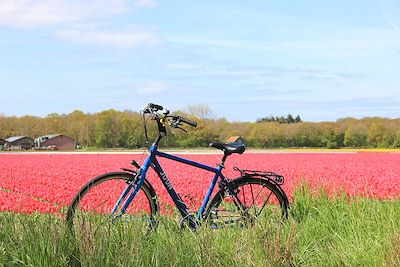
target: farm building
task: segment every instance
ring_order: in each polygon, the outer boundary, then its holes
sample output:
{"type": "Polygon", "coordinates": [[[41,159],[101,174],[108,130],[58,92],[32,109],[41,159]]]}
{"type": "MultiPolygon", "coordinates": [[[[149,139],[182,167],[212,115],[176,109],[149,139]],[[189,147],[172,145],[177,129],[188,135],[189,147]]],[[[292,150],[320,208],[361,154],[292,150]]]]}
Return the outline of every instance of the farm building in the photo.
{"type": "Polygon", "coordinates": [[[4,150],[8,144],[9,143],[5,140],[1,138],[0,139],[0,150],[4,150]]]}
{"type": "Polygon", "coordinates": [[[76,144],[75,140],[67,136],[60,134],[49,134],[51,135],[47,135],[39,137],[35,140],[35,147],[38,148],[46,148],[50,147],[56,150],[72,150],[76,148],[76,144]]]}
{"type": "Polygon", "coordinates": [[[26,150],[31,149],[34,145],[34,141],[32,138],[25,136],[12,136],[14,137],[10,137],[5,140],[8,144],[6,146],[12,150],[26,150]]]}

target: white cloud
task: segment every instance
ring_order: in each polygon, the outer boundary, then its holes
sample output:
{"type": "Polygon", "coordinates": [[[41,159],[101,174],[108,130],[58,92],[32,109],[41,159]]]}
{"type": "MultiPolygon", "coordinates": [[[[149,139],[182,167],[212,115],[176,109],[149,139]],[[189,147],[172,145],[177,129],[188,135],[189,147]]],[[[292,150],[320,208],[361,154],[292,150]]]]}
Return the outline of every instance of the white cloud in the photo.
{"type": "Polygon", "coordinates": [[[199,69],[199,66],[194,64],[175,63],[170,63],[165,66],[169,69],[176,70],[194,70],[199,69]]]}
{"type": "Polygon", "coordinates": [[[0,0],[0,25],[12,27],[25,28],[31,28],[50,27],[54,28],[56,38],[63,40],[77,43],[88,44],[115,46],[123,48],[129,48],[144,44],[156,44],[158,40],[155,34],[150,31],[139,29],[127,31],[100,31],[95,29],[101,27],[104,22],[110,22],[115,17],[126,14],[140,8],[151,8],[156,7],[155,3],[151,0],[48,0],[0,0]],[[92,27],[83,26],[88,24],[92,27]]]}
{"type": "Polygon", "coordinates": [[[398,30],[400,30],[400,2],[397,0],[382,0],[380,1],[381,7],[381,11],[383,16],[389,25],[398,30]]]}
{"type": "Polygon", "coordinates": [[[86,30],[70,30],[61,30],[56,32],[56,37],[62,40],[68,41],[76,43],[89,44],[109,46],[113,46],[123,48],[130,48],[141,45],[153,45],[158,43],[158,38],[154,34],[150,32],[138,31],[132,31],[118,32],[108,31],[86,30]]]}
{"type": "Polygon", "coordinates": [[[29,27],[27,28],[49,25],[67,21],[74,21],[79,17],[71,12],[61,12],[65,7],[63,2],[58,0],[50,1],[38,1],[35,3],[32,1],[17,1],[0,1],[0,24],[18,27],[29,27]]]}
{"type": "Polygon", "coordinates": [[[136,6],[140,7],[153,8],[157,6],[154,1],[150,0],[136,0],[136,6]]]}
{"type": "MultiPolygon", "coordinates": [[[[109,17],[125,13],[139,5],[131,4],[126,0],[0,0],[0,24],[17,27],[30,28],[56,25],[61,23],[84,22],[94,18],[109,17]]],[[[139,6],[144,7],[144,5],[140,5],[139,6]]]]}
{"type": "Polygon", "coordinates": [[[157,93],[166,91],[168,88],[169,87],[165,84],[160,82],[152,82],[154,83],[150,83],[144,84],[136,88],[135,90],[137,93],[144,94],[157,93]]]}
{"type": "Polygon", "coordinates": [[[314,55],[319,52],[325,57],[330,56],[334,57],[341,56],[363,56],[367,53],[370,55],[379,55],[389,50],[397,50],[400,44],[400,36],[396,30],[356,28],[351,28],[334,35],[329,39],[325,39],[305,41],[301,40],[289,41],[269,41],[263,42],[245,41],[237,39],[220,39],[198,38],[192,36],[172,38],[168,38],[168,42],[189,45],[210,46],[232,48],[236,49],[264,51],[277,52],[293,54],[301,54],[310,53],[314,55]]]}

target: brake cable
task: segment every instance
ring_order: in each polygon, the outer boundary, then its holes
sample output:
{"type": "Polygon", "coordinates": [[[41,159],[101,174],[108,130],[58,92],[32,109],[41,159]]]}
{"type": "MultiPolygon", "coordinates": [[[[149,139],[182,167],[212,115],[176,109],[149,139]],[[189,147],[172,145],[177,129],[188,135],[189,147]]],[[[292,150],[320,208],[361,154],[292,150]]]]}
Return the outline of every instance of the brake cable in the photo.
{"type": "Polygon", "coordinates": [[[146,144],[149,144],[149,142],[147,130],[147,121],[145,117],[145,112],[146,111],[142,110],[140,112],[142,116],[143,126],[144,127],[145,139],[146,144]]]}

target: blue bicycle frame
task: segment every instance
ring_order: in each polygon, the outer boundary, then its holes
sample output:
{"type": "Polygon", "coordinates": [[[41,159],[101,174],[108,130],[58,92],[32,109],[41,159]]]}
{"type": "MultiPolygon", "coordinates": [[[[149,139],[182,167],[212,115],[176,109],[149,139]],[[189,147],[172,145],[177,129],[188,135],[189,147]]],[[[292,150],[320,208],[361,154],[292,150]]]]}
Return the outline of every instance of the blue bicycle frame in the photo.
{"type": "Polygon", "coordinates": [[[157,160],[156,156],[165,158],[202,169],[215,173],[214,177],[211,182],[197,214],[197,220],[200,221],[216,184],[218,177],[225,179],[221,172],[223,166],[223,162],[226,158],[226,155],[223,159],[221,164],[216,168],[179,157],[158,151],[158,146],[153,144],[150,148],[149,153],[140,169],[139,178],[136,183],[132,182],[126,187],[112,210],[112,214],[114,215],[118,208],[129,193],[129,196],[123,204],[118,215],[122,215],[125,211],[139,190],[146,177],[146,174],[150,166],[151,166],[158,175],[166,189],[183,218],[190,218],[186,205],[184,202],[174,189],[162,168],[157,160]]]}

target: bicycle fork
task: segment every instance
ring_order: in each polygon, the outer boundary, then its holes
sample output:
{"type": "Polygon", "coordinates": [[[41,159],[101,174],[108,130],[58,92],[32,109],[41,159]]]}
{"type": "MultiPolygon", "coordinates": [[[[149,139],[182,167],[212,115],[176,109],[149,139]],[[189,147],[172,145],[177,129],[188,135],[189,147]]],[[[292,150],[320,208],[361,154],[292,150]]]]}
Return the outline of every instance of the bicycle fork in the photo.
{"type": "Polygon", "coordinates": [[[145,179],[147,171],[150,165],[151,160],[150,157],[147,157],[142,167],[140,168],[135,177],[132,181],[130,181],[123,191],[121,195],[114,206],[111,212],[111,216],[117,217],[119,217],[123,215],[135,196],[139,190],[145,179]],[[121,205],[121,204],[125,198],[126,198],[130,191],[131,191],[130,195],[128,197],[125,201],[122,206],[121,205]],[[119,213],[115,216],[115,214],[120,206],[121,206],[119,213]],[[138,177],[139,175],[139,179],[137,179],[138,177]]]}

